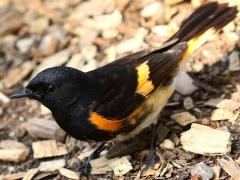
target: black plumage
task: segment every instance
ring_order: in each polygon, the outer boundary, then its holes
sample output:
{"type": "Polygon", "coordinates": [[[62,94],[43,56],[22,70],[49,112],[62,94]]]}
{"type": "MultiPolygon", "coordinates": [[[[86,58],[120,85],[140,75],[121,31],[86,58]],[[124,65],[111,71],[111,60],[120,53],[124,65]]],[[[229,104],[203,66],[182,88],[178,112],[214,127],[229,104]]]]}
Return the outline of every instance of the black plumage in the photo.
{"type": "MultiPolygon", "coordinates": [[[[98,69],[85,73],[69,67],[55,67],[47,69],[36,75],[23,92],[13,95],[12,98],[25,97],[36,99],[51,110],[54,117],[59,125],[70,135],[78,139],[85,140],[105,141],[114,138],[119,134],[128,132],[138,126],[144,119],[138,120],[137,114],[140,110],[146,112],[143,117],[147,116],[147,112],[154,111],[151,107],[141,107],[155,91],[159,91],[163,87],[165,82],[172,79],[178,71],[179,65],[194,49],[201,45],[198,40],[206,37],[202,35],[210,29],[218,30],[234,19],[237,12],[236,7],[228,7],[227,4],[210,3],[198,9],[188,18],[182,24],[178,32],[169,39],[162,47],[155,49],[143,50],[119,59],[98,69]],[[128,118],[135,117],[134,121],[128,118]]],[[[204,43],[208,39],[203,39],[204,43]]]]}

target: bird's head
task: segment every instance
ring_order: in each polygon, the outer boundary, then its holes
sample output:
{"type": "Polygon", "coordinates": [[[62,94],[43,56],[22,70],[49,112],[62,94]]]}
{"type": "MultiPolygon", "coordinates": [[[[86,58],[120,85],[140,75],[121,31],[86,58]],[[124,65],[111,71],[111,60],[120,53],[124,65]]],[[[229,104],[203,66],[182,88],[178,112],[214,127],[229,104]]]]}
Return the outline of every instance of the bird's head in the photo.
{"type": "Polygon", "coordinates": [[[82,98],[88,93],[91,88],[91,78],[87,74],[72,68],[66,67],[52,67],[54,68],[49,68],[37,74],[24,89],[12,95],[11,98],[19,98],[26,97],[37,100],[50,109],[61,106],[63,108],[72,103],[77,99],[80,94],[82,98]]]}

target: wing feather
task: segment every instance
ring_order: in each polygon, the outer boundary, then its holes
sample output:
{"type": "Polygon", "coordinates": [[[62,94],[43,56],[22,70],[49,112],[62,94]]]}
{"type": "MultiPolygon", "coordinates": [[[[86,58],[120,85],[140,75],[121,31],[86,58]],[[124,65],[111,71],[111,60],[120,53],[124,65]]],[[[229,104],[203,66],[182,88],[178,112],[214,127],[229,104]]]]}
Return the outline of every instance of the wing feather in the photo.
{"type": "Polygon", "coordinates": [[[143,51],[139,52],[134,55],[127,56],[118,60],[115,62],[102,67],[96,70],[90,72],[96,79],[99,84],[97,89],[98,95],[92,107],[92,111],[97,113],[101,116],[110,120],[116,121],[121,120],[129,116],[139,106],[167,79],[172,75],[174,71],[178,66],[178,62],[184,52],[179,53],[179,51],[170,50],[165,52],[155,51],[143,51]]]}

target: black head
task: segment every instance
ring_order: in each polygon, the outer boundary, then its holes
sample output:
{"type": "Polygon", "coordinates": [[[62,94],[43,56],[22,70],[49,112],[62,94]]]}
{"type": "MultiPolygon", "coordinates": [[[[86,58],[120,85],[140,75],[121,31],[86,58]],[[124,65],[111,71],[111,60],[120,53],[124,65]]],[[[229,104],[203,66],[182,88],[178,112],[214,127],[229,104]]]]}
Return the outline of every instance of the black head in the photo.
{"type": "Polygon", "coordinates": [[[77,99],[79,95],[83,96],[87,93],[92,89],[92,79],[85,73],[72,68],[66,67],[52,67],[54,68],[49,68],[37,74],[26,87],[25,89],[11,96],[11,98],[17,98],[26,97],[37,100],[43,104],[47,107],[51,109],[57,106],[65,107],[73,102],[77,99]]]}

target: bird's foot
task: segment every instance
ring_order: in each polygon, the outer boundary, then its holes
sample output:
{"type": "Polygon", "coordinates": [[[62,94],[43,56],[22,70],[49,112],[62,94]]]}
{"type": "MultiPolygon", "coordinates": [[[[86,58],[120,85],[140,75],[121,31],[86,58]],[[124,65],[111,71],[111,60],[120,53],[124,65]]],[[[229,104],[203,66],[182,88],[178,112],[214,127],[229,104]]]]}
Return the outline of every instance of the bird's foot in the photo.
{"type": "Polygon", "coordinates": [[[104,149],[106,149],[105,142],[103,143],[92,152],[92,153],[83,163],[78,169],[80,173],[80,175],[84,176],[88,176],[89,175],[91,170],[91,166],[90,161],[97,158],[104,149]]]}
{"type": "Polygon", "coordinates": [[[81,166],[80,164],[80,168],[79,166],[78,170],[80,174],[80,175],[84,176],[88,176],[90,174],[91,170],[91,164],[90,163],[91,159],[88,158],[86,161],[85,160],[81,166]]]}
{"type": "Polygon", "coordinates": [[[148,154],[147,155],[146,159],[144,163],[144,165],[141,171],[141,175],[142,174],[148,170],[149,169],[153,168],[155,163],[157,163],[159,160],[159,158],[156,153],[155,150],[150,150],[148,154]]]}

